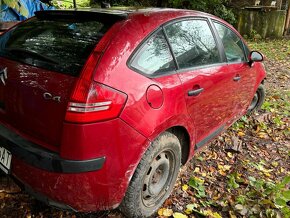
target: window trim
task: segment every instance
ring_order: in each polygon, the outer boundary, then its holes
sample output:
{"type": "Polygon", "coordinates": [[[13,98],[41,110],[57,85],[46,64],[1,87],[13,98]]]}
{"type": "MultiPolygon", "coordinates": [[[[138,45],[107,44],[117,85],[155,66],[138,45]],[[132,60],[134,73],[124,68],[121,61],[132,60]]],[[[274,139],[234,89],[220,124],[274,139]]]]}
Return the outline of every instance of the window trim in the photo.
{"type": "Polygon", "coordinates": [[[216,35],[220,42],[223,50],[223,52],[225,56],[226,62],[229,64],[247,63],[249,62],[248,58],[246,54],[245,47],[246,46],[244,40],[237,34],[236,30],[229,26],[215,19],[212,18],[210,19],[213,27],[216,33],[216,35]],[[243,52],[245,59],[245,61],[239,61],[229,62],[226,56],[224,45],[221,38],[220,37],[214,23],[216,23],[223,26],[228,29],[232,31],[241,41],[243,45],[243,52]]]}

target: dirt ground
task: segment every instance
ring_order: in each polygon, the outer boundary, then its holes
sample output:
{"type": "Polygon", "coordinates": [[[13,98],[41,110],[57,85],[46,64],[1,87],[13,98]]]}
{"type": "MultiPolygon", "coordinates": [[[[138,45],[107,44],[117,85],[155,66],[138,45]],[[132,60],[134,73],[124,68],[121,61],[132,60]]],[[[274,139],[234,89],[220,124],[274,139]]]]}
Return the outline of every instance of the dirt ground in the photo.
{"type": "MultiPolygon", "coordinates": [[[[233,218],[240,217],[290,217],[287,211],[290,210],[289,201],[284,193],[288,193],[290,181],[286,181],[290,173],[290,42],[289,38],[281,40],[269,40],[249,43],[251,48],[259,50],[268,56],[264,63],[268,73],[265,85],[267,92],[266,101],[259,112],[242,118],[229,129],[196,155],[187,165],[182,168],[179,178],[175,186],[173,193],[154,217],[173,217],[177,218],[194,217],[229,217],[233,218]]],[[[123,217],[117,210],[113,211],[100,212],[92,214],[76,214],[51,208],[39,203],[21,191],[13,181],[4,175],[0,175],[0,217],[123,217]]]]}

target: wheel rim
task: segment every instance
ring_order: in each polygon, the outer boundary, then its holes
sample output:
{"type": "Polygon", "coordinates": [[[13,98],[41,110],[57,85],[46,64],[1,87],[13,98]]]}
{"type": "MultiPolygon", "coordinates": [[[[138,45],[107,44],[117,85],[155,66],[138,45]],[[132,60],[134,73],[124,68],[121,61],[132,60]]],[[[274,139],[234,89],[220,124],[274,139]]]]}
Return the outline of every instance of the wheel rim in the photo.
{"type": "Polygon", "coordinates": [[[248,110],[252,110],[257,106],[259,99],[259,94],[260,93],[256,92],[250,105],[248,109],[248,110]]]}
{"type": "Polygon", "coordinates": [[[168,150],[159,153],[153,160],[144,177],[142,195],[141,195],[143,203],[146,207],[152,207],[157,205],[160,200],[164,197],[172,183],[172,178],[173,172],[176,167],[176,160],[174,155],[172,151],[168,150]]]}

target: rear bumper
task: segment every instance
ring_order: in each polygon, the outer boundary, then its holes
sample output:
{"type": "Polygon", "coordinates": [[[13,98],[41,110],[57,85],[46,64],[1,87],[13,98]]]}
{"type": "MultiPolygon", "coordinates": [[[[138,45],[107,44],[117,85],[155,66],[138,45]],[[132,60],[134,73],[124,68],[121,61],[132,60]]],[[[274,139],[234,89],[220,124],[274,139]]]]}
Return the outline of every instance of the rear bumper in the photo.
{"type": "Polygon", "coordinates": [[[121,202],[124,196],[130,181],[137,166],[150,141],[120,119],[117,119],[103,122],[83,125],[71,124],[65,124],[62,135],[63,139],[59,154],[45,149],[25,138],[24,138],[0,124],[0,145],[6,148],[12,153],[11,172],[12,176],[23,185],[24,190],[25,190],[36,198],[52,206],[82,212],[89,212],[116,208],[121,202]]]}
{"type": "Polygon", "coordinates": [[[76,161],[78,160],[70,160],[61,158],[58,154],[39,147],[35,144],[23,138],[12,131],[8,129],[4,126],[0,124],[0,146],[4,147],[11,152],[13,157],[17,157],[18,159],[22,160],[30,165],[37,167],[44,170],[52,172],[67,173],[80,173],[93,171],[98,170],[102,168],[105,161],[105,157],[95,158],[95,159],[76,161]]]}

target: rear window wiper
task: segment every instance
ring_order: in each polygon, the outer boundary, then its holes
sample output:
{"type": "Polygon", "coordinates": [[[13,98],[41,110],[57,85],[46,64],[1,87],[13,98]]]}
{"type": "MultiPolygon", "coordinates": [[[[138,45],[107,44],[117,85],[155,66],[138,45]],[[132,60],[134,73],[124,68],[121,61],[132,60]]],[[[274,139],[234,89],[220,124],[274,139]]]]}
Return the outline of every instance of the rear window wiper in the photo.
{"type": "Polygon", "coordinates": [[[21,53],[23,58],[23,55],[26,55],[30,57],[33,57],[40,60],[53,64],[58,65],[59,63],[59,62],[51,58],[44,55],[43,55],[31,50],[28,50],[20,48],[6,48],[5,51],[6,51],[14,56],[18,56],[20,52],[21,53]]]}

